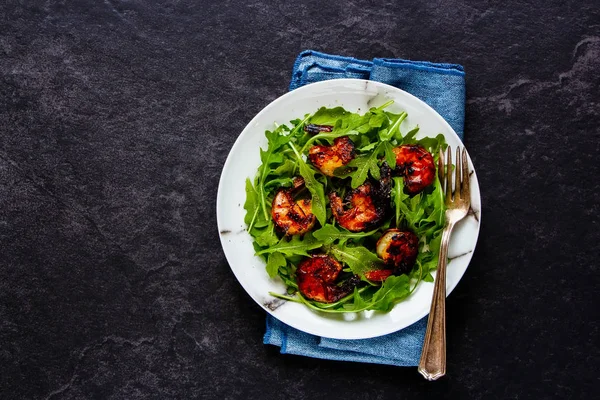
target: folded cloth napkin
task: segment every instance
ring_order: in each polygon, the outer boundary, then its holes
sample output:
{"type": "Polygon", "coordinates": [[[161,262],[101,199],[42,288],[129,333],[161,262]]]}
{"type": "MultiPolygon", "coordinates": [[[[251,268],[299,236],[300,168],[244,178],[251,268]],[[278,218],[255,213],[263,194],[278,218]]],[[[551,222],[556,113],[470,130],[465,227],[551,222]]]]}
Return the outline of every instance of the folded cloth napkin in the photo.
{"type": "Polygon", "coordinates": [[[289,87],[290,91],[307,84],[332,79],[348,78],[367,79],[391,85],[410,93],[425,102],[438,112],[452,127],[462,140],[464,124],[465,88],[464,71],[462,65],[393,59],[376,58],[372,61],[368,61],[334,55],[330,55],[309,50],[300,53],[294,64],[291,83],[289,87]]]}
{"type": "MultiPolygon", "coordinates": [[[[353,78],[374,80],[394,86],[411,93],[431,106],[448,122],[459,136],[463,139],[464,119],[465,91],[464,71],[461,65],[378,58],[368,61],[317,52],[309,50],[300,53],[294,64],[290,91],[307,84],[330,79],[353,78]]],[[[305,333],[288,326],[268,314],[264,343],[279,346],[282,354],[293,354],[325,359],[405,366],[414,366],[418,364],[427,323],[427,317],[400,331],[375,338],[355,340],[342,340],[323,338],[305,333]]]]}

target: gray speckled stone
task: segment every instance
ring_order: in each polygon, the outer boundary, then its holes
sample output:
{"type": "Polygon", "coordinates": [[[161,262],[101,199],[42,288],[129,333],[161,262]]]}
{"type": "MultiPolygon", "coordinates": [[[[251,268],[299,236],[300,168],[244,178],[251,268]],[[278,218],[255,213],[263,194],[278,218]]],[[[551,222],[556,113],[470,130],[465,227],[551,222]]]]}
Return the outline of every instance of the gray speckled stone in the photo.
{"type": "Polygon", "coordinates": [[[478,2],[334,2],[301,1],[285,4],[276,1],[240,2],[78,0],[67,2],[10,2],[0,5],[0,245],[0,399],[266,398],[420,398],[431,395],[453,398],[585,398],[595,393],[598,347],[597,305],[599,237],[598,233],[600,117],[600,7],[594,2],[478,2]],[[394,57],[463,64],[467,74],[466,140],[482,187],[483,223],[478,247],[469,270],[448,301],[448,377],[430,385],[412,369],[335,362],[279,355],[276,349],[262,345],[264,315],[239,286],[220,251],[214,211],[217,184],[222,165],[238,133],[261,108],[286,91],[294,58],[306,48],[363,58],[394,57]]]}

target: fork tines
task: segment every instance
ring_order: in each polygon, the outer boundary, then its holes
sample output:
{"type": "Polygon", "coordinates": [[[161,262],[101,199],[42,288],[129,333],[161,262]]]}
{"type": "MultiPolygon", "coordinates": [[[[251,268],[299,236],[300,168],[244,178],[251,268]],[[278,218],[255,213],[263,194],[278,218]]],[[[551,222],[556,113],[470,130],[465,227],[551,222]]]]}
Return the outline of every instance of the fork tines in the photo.
{"type": "Polygon", "coordinates": [[[438,163],[438,175],[443,192],[445,193],[447,202],[452,200],[453,194],[459,198],[470,199],[469,170],[466,148],[457,147],[456,152],[456,167],[452,162],[452,148],[448,145],[445,156],[443,149],[440,149],[438,163]],[[454,168],[454,180],[452,171],[454,168]]]}

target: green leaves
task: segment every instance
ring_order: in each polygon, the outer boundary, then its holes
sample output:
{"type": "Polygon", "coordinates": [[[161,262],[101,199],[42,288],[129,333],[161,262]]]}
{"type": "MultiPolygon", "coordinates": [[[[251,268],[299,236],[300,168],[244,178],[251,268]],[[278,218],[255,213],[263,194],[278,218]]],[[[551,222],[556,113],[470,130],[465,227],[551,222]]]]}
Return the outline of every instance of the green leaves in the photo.
{"type": "Polygon", "coordinates": [[[268,257],[266,266],[266,270],[270,278],[275,278],[278,274],[279,268],[287,266],[287,261],[283,254],[278,252],[272,252],[268,257]]]}
{"type": "Polygon", "coordinates": [[[362,277],[367,272],[375,269],[379,269],[383,266],[383,262],[373,252],[362,246],[357,246],[353,247],[342,245],[330,246],[330,252],[337,260],[346,264],[351,269],[353,273],[362,277]]]}
{"type": "Polygon", "coordinates": [[[283,126],[273,131],[267,131],[265,134],[268,140],[268,147],[267,152],[261,149],[260,156],[262,163],[261,167],[259,169],[259,173],[256,179],[256,191],[260,200],[261,208],[265,219],[269,219],[266,197],[265,185],[264,184],[267,177],[271,169],[270,166],[275,163],[280,164],[283,160],[283,155],[274,152],[277,150],[283,145],[289,141],[289,137],[280,134],[284,130],[283,126]]]}
{"type": "Polygon", "coordinates": [[[373,149],[370,153],[362,154],[351,161],[347,164],[346,168],[343,168],[340,174],[335,175],[339,177],[352,177],[351,186],[354,189],[363,184],[367,179],[369,174],[376,180],[381,179],[380,168],[380,157],[383,153],[386,163],[393,169],[396,165],[396,156],[393,150],[394,146],[387,140],[382,142],[375,142],[360,149],[364,151],[369,151],[373,149]]]}
{"type": "Polygon", "coordinates": [[[376,179],[380,179],[380,174],[377,155],[378,151],[374,151],[369,155],[365,155],[359,156],[354,159],[347,164],[349,168],[357,168],[348,175],[352,177],[351,183],[351,187],[355,189],[366,181],[369,173],[376,179]]]}
{"type": "Polygon", "coordinates": [[[274,225],[272,221],[268,221],[268,224],[266,228],[261,230],[257,228],[251,232],[254,234],[255,241],[259,246],[263,247],[267,247],[272,246],[278,243],[279,239],[275,233],[274,225]]]}
{"type": "Polygon", "coordinates": [[[295,162],[290,159],[287,159],[281,163],[277,168],[273,170],[273,175],[279,176],[287,174],[293,174],[295,167],[295,162]]]}
{"type": "Polygon", "coordinates": [[[397,139],[401,139],[401,135],[399,129],[400,125],[408,115],[406,112],[402,112],[398,117],[391,127],[386,131],[384,133],[380,134],[380,140],[383,141],[388,141],[392,139],[392,137],[396,137],[397,139]]]}
{"type": "Polygon", "coordinates": [[[407,297],[410,293],[410,282],[407,275],[401,275],[399,276],[391,276],[384,281],[380,289],[373,295],[372,302],[369,309],[372,309],[386,312],[390,311],[397,302],[407,297]]]}
{"type": "Polygon", "coordinates": [[[366,310],[370,310],[388,312],[392,309],[395,304],[404,299],[411,293],[411,282],[407,275],[391,276],[385,280],[381,286],[373,293],[372,291],[363,295],[356,288],[353,294],[353,302],[344,304],[343,311],[348,312],[358,312],[366,310]]]}
{"type": "Polygon", "coordinates": [[[424,192],[411,196],[404,192],[404,184],[402,179],[398,177],[393,178],[394,185],[392,189],[392,198],[395,210],[396,222],[397,227],[403,225],[414,232],[419,236],[433,237],[435,233],[443,227],[445,207],[442,189],[438,177],[435,178],[432,188],[428,188],[428,193],[424,192]]]}
{"type": "Polygon", "coordinates": [[[258,193],[256,188],[252,185],[251,181],[247,177],[245,189],[246,193],[246,200],[244,204],[244,209],[247,211],[243,221],[248,225],[248,231],[251,232],[254,227],[263,227],[267,225],[268,221],[260,211],[261,209],[261,200],[258,193]]]}
{"type": "Polygon", "coordinates": [[[314,170],[308,166],[291,142],[290,146],[296,155],[300,174],[304,178],[305,184],[312,196],[312,201],[311,205],[313,213],[322,226],[325,224],[326,216],[326,210],[324,188],[322,184],[316,180],[314,170]]]}
{"type": "Polygon", "coordinates": [[[301,153],[305,153],[309,146],[315,142],[324,139],[330,142],[335,138],[348,135],[357,135],[365,131],[371,129],[370,121],[372,116],[368,114],[361,116],[358,114],[349,112],[340,107],[329,109],[322,106],[310,119],[310,123],[320,125],[329,125],[334,127],[331,132],[322,132],[312,137],[303,145],[301,153]]]}
{"type": "Polygon", "coordinates": [[[278,243],[266,249],[257,252],[258,255],[277,252],[281,253],[288,256],[300,255],[301,256],[309,256],[308,251],[319,248],[323,245],[313,237],[312,234],[308,233],[302,238],[298,235],[292,236],[290,240],[286,237],[282,238],[278,243]]]}
{"type": "Polygon", "coordinates": [[[412,141],[419,144],[425,148],[435,157],[437,157],[440,149],[444,150],[447,146],[444,136],[442,134],[438,134],[435,138],[429,137],[425,137],[421,139],[412,141]]]}
{"type": "Polygon", "coordinates": [[[396,227],[400,226],[400,223],[403,217],[402,211],[403,201],[403,183],[401,177],[393,177],[392,179],[394,183],[391,194],[392,200],[394,204],[395,210],[395,215],[396,227]]]}
{"type": "Polygon", "coordinates": [[[385,155],[385,159],[390,168],[394,169],[396,166],[396,155],[393,151],[393,147],[395,147],[388,141],[384,141],[386,142],[382,142],[380,146],[383,148],[383,151],[385,155]]]}
{"type": "Polygon", "coordinates": [[[402,177],[394,177],[391,196],[393,213],[371,232],[351,232],[338,226],[327,206],[326,193],[336,192],[341,196],[363,184],[368,179],[381,180],[381,166],[385,162],[394,170],[396,163],[394,148],[399,145],[417,143],[428,149],[437,161],[439,150],[447,147],[443,135],[416,138],[420,127],[416,126],[403,135],[401,131],[408,118],[406,112],[395,114],[385,111],[391,101],[377,108],[372,108],[363,115],[347,111],[340,107],[319,109],[316,113],[291,121],[289,126],[281,125],[264,133],[268,143],[260,152],[261,164],[254,178],[245,181],[244,221],[252,238],[256,254],[265,260],[267,273],[271,278],[282,279],[289,293],[275,295],[286,300],[299,302],[317,311],[336,313],[369,310],[388,311],[399,301],[407,297],[421,280],[430,281],[436,267],[444,221],[444,199],[439,180],[435,179],[434,184],[418,195],[412,196],[405,193],[402,177]],[[334,303],[318,303],[293,294],[299,290],[296,280],[296,266],[307,256],[326,253],[344,264],[343,281],[353,275],[363,276],[366,272],[386,267],[375,253],[376,240],[392,225],[415,232],[421,241],[415,268],[407,275],[391,276],[380,285],[365,280],[347,296],[334,303]],[[318,222],[313,231],[300,236],[282,237],[277,234],[275,223],[271,218],[271,204],[276,192],[282,187],[292,187],[299,174],[304,180],[304,187],[292,188],[295,199],[311,198],[311,208],[318,222]],[[330,144],[334,138],[350,135],[355,144],[357,155],[351,162],[335,171],[335,177],[325,176],[306,159],[309,147],[314,144],[330,144]],[[314,135],[304,131],[304,124],[332,125],[331,132],[320,132],[314,135]]]}
{"type": "Polygon", "coordinates": [[[357,131],[353,134],[364,133],[374,126],[381,126],[382,121],[378,122],[374,120],[371,126],[371,122],[374,113],[371,112],[364,115],[347,111],[341,107],[337,107],[329,109],[322,106],[310,119],[310,123],[321,125],[330,125],[334,127],[333,131],[331,133],[338,135],[346,135],[350,132],[357,131]]]}
{"type": "MultiPolygon", "coordinates": [[[[345,110],[343,107],[339,107],[331,108],[322,107],[313,114],[309,120],[311,124],[322,125],[327,125],[334,126],[337,124],[341,126],[344,123],[337,121],[344,121],[350,119],[357,119],[358,115],[345,110]]],[[[347,121],[344,125],[348,125],[347,121]]]]}
{"type": "Polygon", "coordinates": [[[419,130],[420,129],[418,125],[416,127],[411,130],[404,136],[403,141],[405,143],[410,143],[414,141],[415,139],[415,137],[419,130]]]}
{"type": "Polygon", "coordinates": [[[246,191],[246,200],[244,204],[244,208],[247,212],[244,218],[244,221],[248,227],[248,231],[251,231],[257,216],[260,209],[258,195],[251,182],[248,177],[246,180],[245,193],[246,191]]]}
{"type": "Polygon", "coordinates": [[[359,150],[363,153],[349,163],[342,173],[335,175],[341,177],[352,177],[351,186],[354,189],[363,184],[367,179],[369,174],[376,180],[380,179],[380,156],[383,155],[386,162],[392,169],[396,167],[396,156],[393,151],[394,145],[392,141],[399,131],[399,127],[402,122],[407,116],[406,112],[401,113],[397,118],[393,125],[389,126],[389,121],[388,117],[382,110],[371,110],[371,115],[369,121],[369,126],[374,126],[381,127],[371,139],[373,141],[363,146],[359,150]]]}
{"type": "Polygon", "coordinates": [[[314,237],[325,245],[329,245],[338,239],[342,243],[350,239],[358,239],[370,236],[374,234],[377,231],[375,230],[368,232],[352,232],[345,230],[341,231],[333,225],[327,224],[321,228],[313,233],[314,237]]]}

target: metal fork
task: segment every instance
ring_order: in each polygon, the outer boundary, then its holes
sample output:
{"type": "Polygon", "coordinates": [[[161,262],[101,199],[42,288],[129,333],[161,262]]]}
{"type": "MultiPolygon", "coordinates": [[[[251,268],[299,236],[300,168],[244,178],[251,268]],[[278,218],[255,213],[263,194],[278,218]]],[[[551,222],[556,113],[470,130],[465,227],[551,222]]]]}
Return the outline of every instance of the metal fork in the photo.
{"type": "Polygon", "coordinates": [[[470,177],[466,149],[458,147],[456,151],[455,186],[453,194],[452,173],[452,159],[450,145],[447,150],[447,159],[445,164],[443,151],[440,150],[438,165],[438,175],[445,194],[445,225],[443,230],[433,296],[429,315],[427,328],[418,370],[429,381],[436,380],[446,374],[446,338],[445,319],[446,281],[446,270],[448,255],[448,246],[451,233],[456,223],[466,216],[470,207],[470,177]]]}

